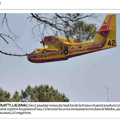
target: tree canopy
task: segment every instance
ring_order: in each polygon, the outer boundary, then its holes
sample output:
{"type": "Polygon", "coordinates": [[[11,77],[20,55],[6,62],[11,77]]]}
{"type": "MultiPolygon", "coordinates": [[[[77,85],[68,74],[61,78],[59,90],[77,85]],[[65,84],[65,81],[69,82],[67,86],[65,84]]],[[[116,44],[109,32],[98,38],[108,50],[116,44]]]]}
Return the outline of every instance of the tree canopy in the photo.
{"type": "Polygon", "coordinates": [[[29,84],[28,86],[25,90],[21,90],[21,94],[20,95],[18,91],[15,91],[14,95],[11,97],[10,98],[11,94],[9,92],[5,91],[1,88],[0,89],[0,102],[69,102],[69,99],[64,95],[66,94],[59,93],[57,89],[56,91],[52,86],[50,87],[47,85],[42,85],[33,87],[33,89],[29,84]]]}
{"type": "Polygon", "coordinates": [[[1,88],[0,89],[0,102],[10,102],[10,96],[11,96],[9,92],[5,91],[1,88]]]}
{"type": "MultiPolygon", "coordinates": [[[[32,29],[31,27],[31,34],[37,39],[42,42],[45,36],[48,36],[49,31],[51,32],[53,36],[62,37],[66,37],[68,40],[69,42],[69,38],[71,38],[81,40],[88,40],[92,39],[95,35],[96,31],[96,24],[86,23],[85,19],[88,18],[96,18],[98,17],[96,14],[92,13],[85,14],[81,13],[51,13],[53,14],[47,13],[32,13],[27,15],[30,16],[26,18],[26,20],[27,22],[36,21],[36,23],[32,29]]],[[[8,15],[10,16],[11,14],[6,14],[6,13],[0,15],[1,19],[1,24],[0,29],[1,27],[0,34],[0,43],[4,41],[8,46],[10,41],[10,40],[14,42],[17,47],[17,48],[22,49],[18,44],[18,38],[20,38],[21,34],[20,32],[20,35],[16,35],[12,30],[12,26],[8,25],[10,24],[9,20],[8,15]],[[6,29],[4,30],[2,32],[2,29],[6,29]]],[[[0,48],[0,53],[7,55],[14,56],[27,56],[29,53],[18,54],[8,53],[5,51],[1,49],[0,48]]],[[[21,24],[23,23],[19,23],[17,24],[21,24]]],[[[16,29],[18,29],[17,27],[16,25],[16,29]]],[[[14,25],[14,23],[11,23],[12,24],[14,25]]],[[[13,18],[16,19],[16,18],[17,17],[13,18]]]]}

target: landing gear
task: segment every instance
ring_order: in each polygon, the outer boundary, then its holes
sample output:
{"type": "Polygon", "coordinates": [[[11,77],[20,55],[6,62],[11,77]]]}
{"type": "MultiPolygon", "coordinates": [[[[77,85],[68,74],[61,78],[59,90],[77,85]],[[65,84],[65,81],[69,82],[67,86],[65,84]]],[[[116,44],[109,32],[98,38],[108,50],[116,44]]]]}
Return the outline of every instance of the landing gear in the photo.
{"type": "Polygon", "coordinates": [[[64,52],[65,55],[69,54],[68,53],[68,47],[65,47],[64,52]]]}

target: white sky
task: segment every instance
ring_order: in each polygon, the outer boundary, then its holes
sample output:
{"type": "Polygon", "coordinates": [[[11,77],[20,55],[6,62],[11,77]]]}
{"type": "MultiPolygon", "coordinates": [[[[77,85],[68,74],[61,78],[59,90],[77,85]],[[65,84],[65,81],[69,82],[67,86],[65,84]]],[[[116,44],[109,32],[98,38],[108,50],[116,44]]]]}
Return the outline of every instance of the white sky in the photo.
{"type": "MultiPolygon", "coordinates": [[[[109,87],[110,96],[110,100],[111,102],[115,102],[119,101],[120,103],[120,98],[119,94],[120,88],[119,86],[120,82],[119,80],[120,76],[120,57],[119,53],[120,49],[119,45],[120,43],[119,38],[120,40],[120,29],[119,31],[120,22],[119,24],[120,18],[120,14],[117,14],[117,39],[118,47],[116,48],[106,50],[98,52],[85,55],[72,58],[66,61],[55,62],[35,64],[36,63],[30,63],[27,59],[26,57],[13,57],[4,55],[0,53],[0,87],[4,90],[5,90],[9,91],[12,95],[17,89],[20,93],[21,90],[26,88],[30,84],[33,88],[35,85],[48,84],[49,86],[53,86],[56,90],[57,88],[60,93],[65,93],[65,94],[69,99],[72,103],[73,101],[80,102],[106,102],[107,100],[107,87],[109,87]],[[105,86],[106,88],[103,87],[105,86]]],[[[31,33],[31,29],[36,23],[33,19],[31,23],[30,20],[25,19],[30,15],[28,14],[11,14],[7,17],[9,17],[9,23],[12,30],[14,32],[19,35],[23,30],[24,32],[18,42],[17,42],[25,52],[32,52],[34,48],[37,48],[41,46],[39,42],[32,38],[31,33]]],[[[1,39],[0,42],[0,49],[10,53],[22,53],[11,41],[10,45],[6,45],[1,39]]],[[[99,28],[101,25],[106,15],[107,14],[101,14],[99,17],[99,21],[94,20],[90,20],[89,22],[96,23],[99,28]]],[[[3,31],[7,32],[4,28],[0,30],[0,32],[3,31]]],[[[1,20],[1,15],[0,18],[1,20]]]]}

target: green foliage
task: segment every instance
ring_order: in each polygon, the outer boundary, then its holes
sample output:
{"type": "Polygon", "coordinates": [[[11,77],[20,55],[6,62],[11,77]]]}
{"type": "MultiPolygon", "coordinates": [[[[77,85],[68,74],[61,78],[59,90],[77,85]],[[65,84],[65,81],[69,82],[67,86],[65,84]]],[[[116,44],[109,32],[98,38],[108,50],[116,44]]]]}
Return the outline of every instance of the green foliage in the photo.
{"type": "MultiPolygon", "coordinates": [[[[57,36],[55,37],[59,37],[59,36],[68,38],[68,41],[70,37],[71,38],[83,40],[85,41],[90,40],[95,37],[96,31],[96,26],[97,25],[88,23],[84,20],[87,18],[87,19],[90,18],[94,19],[98,17],[97,14],[91,13],[92,14],[88,13],[89,14],[85,13],[86,14],[82,13],[56,13],[51,15],[53,16],[51,19],[51,16],[44,14],[36,14],[32,13],[32,18],[33,18],[40,24],[36,26],[34,31],[33,32],[36,38],[38,33],[39,35],[41,31],[46,32],[44,31],[49,31],[53,32],[53,35],[57,36]],[[44,30],[39,31],[39,28],[42,28],[43,26],[44,30]],[[36,33],[36,29],[37,27],[38,31],[36,33]]],[[[42,32],[41,34],[43,34],[42,32]]]]}
{"type": "Polygon", "coordinates": [[[56,90],[52,87],[50,87],[47,85],[36,86],[33,88],[32,89],[30,85],[29,84],[25,91],[22,91],[22,101],[37,102],[69,102],[69,99],[64,95],[66,94],[62,94],[57,91],[59,90],[56,90]],[[23,95],[25,94],[26,96],[23,95]]]}
{"type": "Polygon", "coordinates": [[[1,87],[0,90],[0,102],[10,102],[10,93],[6,91],[4,91],[1,87]]]}
{"type": "Polygon", "coordinates": [[[5,91],[2,91],[4,90],[0,88],[0,102],[69,102],[69,99],[64,95],[66,94],[62,94],[57,91],[59,90],[55,90],[52,86],[50,87],[47,85],[42,85],[33,87],[33,89],[29,84],[28,86],[25,90],[21,90],[21,94],[20,95],[18,91],[15,91],[14,95],[12,95],[14,96],[10,98],[10,96],[11,96],[9,92],[5,91]]]}
{"type": "Polygon", "coordinates": [[[78,37],[76,38],[82,40],[87,40],[85,41],[93,39],[95,37],[96,31],[96,25],[94,24],[88,24],[82,21],[79,21],[74,24],[72,26],[73,30],[72,28],[69,34],[69,36],[72,36],[70,37],[74,36],[78,37]]]}
{"type": "Polygon", "coordinates": [[[16,91],[11,99],[11,102],[20,102],[21,100],[21,96],[20,96],[18,91],[16,91]]]}

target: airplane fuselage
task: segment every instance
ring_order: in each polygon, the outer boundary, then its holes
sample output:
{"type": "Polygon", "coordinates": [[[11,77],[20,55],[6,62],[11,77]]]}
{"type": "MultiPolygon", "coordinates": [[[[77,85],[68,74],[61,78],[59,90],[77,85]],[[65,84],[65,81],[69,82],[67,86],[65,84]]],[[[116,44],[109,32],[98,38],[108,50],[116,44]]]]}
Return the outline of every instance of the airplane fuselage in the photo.
{"type": "Polygon", "coordinates": [[[45,42],[48,47],[46,48],[39,48],[35,51],[32,53],[28,55],[28,60],[31,62],[36,63],[40,63],[56,61],[66,60],[73,57],[89,53],[99,51],[105,49],[107,49],[112,48],[117,46],[116,39],[116,15],[114,14],[110,15],[107,15],[101,27],[97,33],[94,39],[94,41],[79,43],[75,43],[73,39],[71,39],[71,42],[68,42],[68,40],[64,38],[55,38],[50,36],[45,39],[45,42]],[[53,38],[54,39],[49,39],[49,38],[53,38]]]}
{"type": "Polygon", "coordinates": [[[106,43],[107,39],[107,37],[103,37],[103,39],[100,44],[94,44],[94,42],[90,42],[90,43],[88,47],[87,44],[86,43],[82,43],[81,46],[85,46],[81,48],[76,48],[68,49],[68,54],[66,54],[65,55],[64,50],[49,51],[45,49],[40,49],[40,51],[34,53],[28,56],[28,60],[31,62],[36,63],[41,63],[48,62],[57,61],[66,60],[72,57],[73,57],[89,53],[104,49],[105,49],[104,47],[106,43]],[[43,52],[40,52],[41,51],[43,52]]]}

